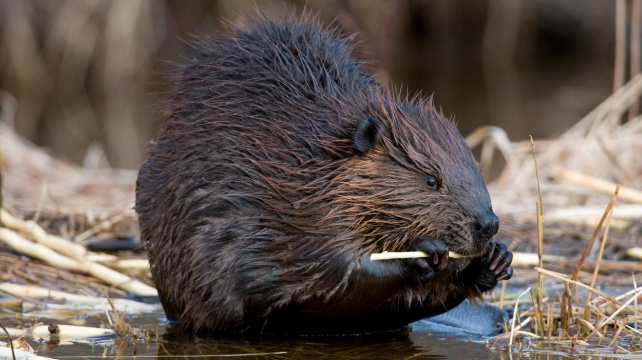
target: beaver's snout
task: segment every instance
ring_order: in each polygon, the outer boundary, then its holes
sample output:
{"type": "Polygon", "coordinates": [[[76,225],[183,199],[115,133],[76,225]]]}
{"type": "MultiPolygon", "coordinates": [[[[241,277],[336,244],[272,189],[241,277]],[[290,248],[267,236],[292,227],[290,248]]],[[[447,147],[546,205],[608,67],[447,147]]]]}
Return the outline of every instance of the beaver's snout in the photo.
{"type": "Polygon", "coordinates": [[[493,209],[489,209],[481,213],[478,213],[470,224],[471,228],[471,233],[475,241],[479,243],[486,243],[498,232],[499,224],[499,220],[496,214],[491,210],[493,209]]]}

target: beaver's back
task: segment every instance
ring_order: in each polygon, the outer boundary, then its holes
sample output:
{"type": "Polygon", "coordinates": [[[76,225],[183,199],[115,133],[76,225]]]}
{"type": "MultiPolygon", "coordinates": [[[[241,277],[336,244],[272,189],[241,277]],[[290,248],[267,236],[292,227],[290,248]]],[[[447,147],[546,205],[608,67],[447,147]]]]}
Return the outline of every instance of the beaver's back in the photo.
{"type": "MultiPolygon", "coordinates": [[[[170,319],[180,319],[185,309],[213,301],[212,288],[222,291],[219,297],[235,307],[240,306],[228,286],[248,286],[255,279],[231,279],[226,275],[245,266],[253,254],[244,254],[266,242],[284,241],[283,233],[301,236],[301,228],[313,232],[322,225],[328,208],[316,210],[297,204],[302,198],[319,196],[320,191],[328,191],[327,174],[340,167],[340,159],[354,152],[350,137],[362,112],[368,104],[367,99],[379,93],[379,86],[361,70],[360,63],[351,58],[347,40],[309,20],[277,23],[262,18],[245,29],[236,29],[230,37],[206,40],[201,56],[186,66],[177,78],[175,90],[167,103],[167,121],[149,152],[150,156],[141,169],[137,186],[137,205],[143,239],[147,244],[153,273],[161,299],[170,319]],[[201,264],[198,268],[187,264],[201,264]]],[[[272,256],[282,261],[292,257],[303,258],[311,256],[273,244],[272,256]]],[[[246,291],[250,293],[275,292],[272,284],[264,283],[246,291]]],[[[324,232],[334,236],[332,226],[326,225],[314,241],[322,245],[324,232]]],[[[194,315],[186,321],[205,322],[194,315]]]]}

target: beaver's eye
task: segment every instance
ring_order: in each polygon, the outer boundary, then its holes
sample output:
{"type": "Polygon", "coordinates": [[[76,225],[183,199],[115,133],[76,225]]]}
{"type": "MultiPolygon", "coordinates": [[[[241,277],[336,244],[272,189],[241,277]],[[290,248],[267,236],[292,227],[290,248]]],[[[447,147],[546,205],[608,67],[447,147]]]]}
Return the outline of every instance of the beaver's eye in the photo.
{"type": "Polygon", "coordinates": [[[439,187],[439,183],[437,179],[434,176],[430,175],[426,178],[426,184],[429,189],[433,190],[437,190],[439,187]]]}

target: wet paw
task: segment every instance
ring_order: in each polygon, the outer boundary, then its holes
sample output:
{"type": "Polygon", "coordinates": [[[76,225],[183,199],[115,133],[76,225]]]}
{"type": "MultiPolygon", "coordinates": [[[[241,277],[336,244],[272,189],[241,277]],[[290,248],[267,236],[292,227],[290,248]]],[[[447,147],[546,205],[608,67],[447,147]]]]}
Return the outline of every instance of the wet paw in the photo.
{"type": "Polygon", "coordinates": [[[433,279],[437,271],[443,270],[446,266],[448,262],[448,248],[441,240],[427,236],[419,236],[413,247],[413,251],[421,251],[427,254],[428,256],[424,258],[408,259],[408,265],[417,276],[422,283],[428,282],[433,279]]]}
{"type": "Polygon", "coordinates": [[[506,280],[510,279],[513,273],[513,269],[510,265],[512,261],[513,256],[512,252],[508,250],[506,245],[500,242],[490,241],[490,248],[486,257],[487,260],[490,264],[489,269],[495,276],[497,281],[506,280]]]}
{"type": "Polygon", "coordinates": [[[490,241],[488,253],[484,257],[475,259],[478,265],[469,268],[468,273],[477,279],[475,283],[480,291],[485,292],[491,290],[497,285],[498,281],[507,280],[512,276],[513,270],[510,265],[514,254],[507,249],[506,245],[500,242],[490,241]]]}

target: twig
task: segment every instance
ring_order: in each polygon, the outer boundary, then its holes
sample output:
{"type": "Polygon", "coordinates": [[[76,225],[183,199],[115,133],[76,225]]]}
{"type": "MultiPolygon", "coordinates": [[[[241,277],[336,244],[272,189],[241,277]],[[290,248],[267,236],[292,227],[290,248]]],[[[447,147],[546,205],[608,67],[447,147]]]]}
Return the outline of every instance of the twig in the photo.
{"type": "Polygon", "coordinates": [[[56,267],[64,269],[82,272],[85,272],[85,267],[76,260],[60,254],[49,248],[43,245],[34,243],[22,237],[10,229],[4,228],[0,228],[0,241],[4,242],[12,249],[17,252],[28,256],[48,263],[56,267]]]}
{"type": "Polygon", "coordinates": [[[596,326],[595,330],[585,338],[585,342],[586,341],[596,333],[603,326],[609,322],[617,315],[622,311],[631,303],[637,299],[637,297],[641,296],[642,294],[642,289],[638,291],[632,296],[632,297],[623,304],[618,306],[620,307],[619,308],[598,326],[596,326]]]}
{"type": "MultiPolygon", "coordinates": [[[[604,248],[606,243],[610,226],[611,219],[612,217],[613,207],[615,204],[617,199],[619,188],[619,184],[615,190],[614,196],[613,196],[611,209],[608,213],[606,221],[606,224],[603,236],[602,235],[602,240],[596,261],[596,266],[595,266],[592,278],[590,285],[591,288],[595,286],[596,279],[598,274],[601,258],[602,260],[604,248]]],[[[590,290],[587,295],[585,306],[587,306],[590,301],[592,294],[590,290]]]]}
{"type": "Polygon", "coordinates": [[[106,266],[87,260],[76,260],[57,253],[54,251],[42,245],[32,243],[11,230],[4,228],[0,228],[0,239],[17,251],[49,263],[55,266],[63,268],[87,273],[96,278],[110,284],[138,295],[147,296],[157,296],[158,294],[156,289],[150,286],[112,269],[106,266]]]}
{"type": "MultiPolygon", "coordinates": [[[[571,277],[572,283],[565,283],[566,289],[561,301],[562,317],[561,315],[562,327],[565,331],[568,331],[568,315],[567,310],[572,310],[571,301],[571,291],[570,287],[573,283],[577,283],[575,280],[577,279],[580,270],[593,246],[595,240],[606,218],[612,211],[614,204],[614,199],[609,202],[609,203],[601,219],[583,253],[571,277]]],[[[616,186],[616,194],[620,187],[616,186]]],[[[594,285],[593,283],[590,288],[594,285]]]]}
{"type": "Polygon", "coordinates": [[[83,246],[79,245],[60,237],[50,235],[41,227],[33,221],[23,221],[11,215],[2,208],[0,212],[2,216],[1,221],[6,227],[19,232],[26,236],[47,247],[79,261],[83,259],[87,251],[83,246]]]}
{"type": "MultiPolygon", "coordinates": [[[[93,337],[114,335],[114,331],[112,329],[61,324],[57,324],[58,332],[57,334],[61,340],[66,340],[79,339],[93,337]]],[[[20,328],[9,328],[8,331],[16,336],[22,336],[28,332],[32,333],[36,337],[43,339],[47,339],[49,337],[50,333],[48,329],[48,325],[40,324],[27,330],[20,328]]]]}
{"type": "Polygon", "coordinates": [[[638,259],[642,259],[642,247],[635,247],[627,249],[626,254],[627,256],[636,258],[638,259]]]}
{"type": "MultiPolygon", "coordinates": [[[[538,329],[539,329],[539,333],[543,336],[545,335],[545,327],[544,327],[542,318],[541,313],[542,307],[541,305],[537,305],[535,302],[536,297],[532,289],[530,291],[531,299],[531,303],[533,307],[534,311],[535,323],[538,329]]],[[[537,334],[537,328],[534,333],[537,334]]],[[[539,293],[537,297],[538,299],[539,297],[539,293]]]]}
{"type": "Polygon", "coordinates": [[[625,327],[625,324],[621,323],[622,322],[617,322],[619,326],[618,325],[618,329],[614,335],[610,343],[609,342],[609,346],[613,346],[613,345],[618,338],[621,332],[625,327]]]}
{"type": "Polygon", "coordinates": [[[581,267],[589,253],[598,234],[606,218],[615,204],[612,199],[607,206],[603,215],[590,240],[573,274],[571,278],[572,280],[576,280],[579,273],[581,267]]]}
{"type": "MultiPolygon", "coordinates": [[[[577,184],[602,193],[612,195],[617,185],[617,184],[608,181],[569,170],[560,167],[555,173],[555,177],[560,180],[562,180],[577,184]]],[[[620,186],[620,188],[618,197],[623,200],[626,201],[638,203],[642,203],[642,191],[637,190],[627,187],[620,186]]]]}
{"type": "MultiPolygon", "coordinates": [[[[543,214],[543,201],[541,189],[541,184],[534,142],[532,136],[529,135],[534,164],[537,183],[539,201],[536,204],[538,250],[538,259],[539,267],[543,268],[543,221],[544,223],[543,214]]],[[[538,273],[537,299],[538,313],[542,310],[543,306],[542,302],[543,282],[543,275],[538,273]]]]}
{"type": "MultiPolygon", "coordinates": [[[[512,348],[513,339],[515,331],[515,324],[517,316],[517,312],[519,301],[517,301],[514,307],[513,317],[511,323],[511,330],[510,334],[509,347],[512,348]]],[[[531,287],[529,287],[520,294],[517,299],[518,300],[525,294],[531,291],[531,287]]]]}
{"type": "MultiPolygon", "coordinates": [[[[35,286],[29,286],[7,283],[2,283],[0,286],[0,291],[10,294],[17,297],[28,298],[46,298],[58,300],[63,300],[72,303],[88,305],[96,305],[106,302],[106,298],[78,295],[44,288],[35,286]]],[[[131,313],[151,313],[159,311],[159,306],[152,304],[148,304],[126,299],[114,299],[114,304],[121,308],[125,308],[131,313]]]]}
{"type": "Polygon", "coordinates": [[[2,322],[3,321],[0,321],[0,325],[5,332],[9,338],[9,342],[11,347],[11,351],[13,360],[16,360],[15,351],[14,347],[13,340],[7,329],[2,322]]]}
{"type": "Polygon", "coordinates": [[[621,306],[621,302],[605,293],[582,283],[568,278],[566,275],[558,273],[548,270],[536,267],[535,270],[544,274],[545,275],[555,278],[562,281],[566,283],[572,284],[586,289],[591,291],[600,296],[601,296],[619,306],[621,306]]]}
{"type": "Polygon", "coordinates": [[[543,208],[542,203],[543,205],[541,187],[539,172],[536,155],[534,142],[532,137],[533,136],[529,135],[534,164],[536,176],[538,191],[539,200],[540,206],[540,214],[543,214],[543,208]]]}
{"type": "MultiPolygon", "coordinates": [[[[513,252],[513,260],[510,266],[517,267],[531,267],[539,265],[539,258],[538,254],[533,253],[517,252],[513,252]]],[[[550,263],[558,263],[563,262],[568,259],[562,256],[550,255],[544,254],[542,258],[543,262],[550,263]]]]}
{"type": "MultiPolygon", "coordinates": [[[[638,299],[639,298],[635,297],[634,304],[634,327],[637,331],[638,327],[638,323],[637,322],[638,320],[638,315],[637,317],[638,311],[638,303],[637,301],[638,299]]],[[[634,291],[636,292],[638,291],[635,276],[633,273],[632,276],[634,291]]]]}
{"type": "MultiPolygon", "coordinates": [[[[428,255],[421,251],[413,251],[411,252],[389,252],[375,253],[371,254],[370,259],[371,261],[384,260],[398,259],[409,258],[419,258],[428,257],[428,255]]],[[[483,253],[470,255],[463,255],[449,250],[449,258],[467,258],[478,257],[483,255],[483,253]]]]}
{"type": "MultiPolygon", "coordinates": [[[[536,203],[537,226],[538,248],[538,266],[543,269],[543,221],[541,211],[541,204],[538,200],[536,203]]],[[[543,306],[542,302],[543,282],[543,275],[538,273],[537,299],[537,305],[540,312],[543,306]]],[[[541,193],[540,195],[540,202],[541,200],[541,193]]]]}
{"type": "Polygon", "coordinates": [[[499,301],[499,308],[503,308],[503,303],[505,292],[507,285],[507,281],[502,281],[499,301]]]}
{"type": "Polygon", "coordinates": [[[33,221],[36,222],[38,221],[42,212],[42,209],[48,193],[47,188],[47,180],[43,179],[42,185],[42,189],[40,198],[39,198],[35,213],[34,213],[33,217],[33,221]]]}
{"type": "Polygon", "coordinates": [[[133,206],[134,205],[130,204],[124,208],[116,213],[112,216],[80,234],[74,237],[74,241],[78,243],[82,243],[88,240],[92,236],[100,232],[100,231],[109,229],[114,224],[121,220],[125,217],[126,213],[132,210],[133,206]]]}

